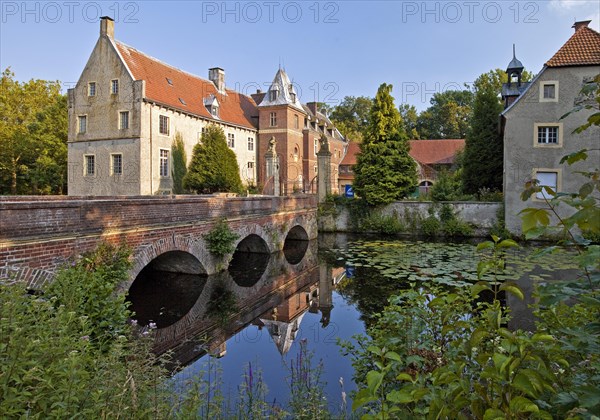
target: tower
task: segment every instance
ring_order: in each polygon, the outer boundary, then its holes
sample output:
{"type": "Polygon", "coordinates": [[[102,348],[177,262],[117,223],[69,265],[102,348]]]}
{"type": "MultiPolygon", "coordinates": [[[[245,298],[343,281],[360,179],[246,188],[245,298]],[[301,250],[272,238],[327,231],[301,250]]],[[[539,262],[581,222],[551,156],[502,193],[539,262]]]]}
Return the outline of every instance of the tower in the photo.
{"type": "Polygon", "coordinates": [[[508,76],[508,82],[503,84],[502,89],[502,98],[504,101],[504,109],[508,108],[525,90],[529,86],[529,82],[523,82],[522,78],[524,67],[520,60],[516,58],[515,44],[513,44],[513,57],[509,64],[508,64],[506,72],[508,76]]]}
{"type": "Polygon", "coordinates": [[[299,100],[297,93],[286,72],[280,68],[277,72],[270,87],[266,93],[258,93],[252,96],[258,104],[259,118],[259,126],[257,158],[258,162],[258,181],[263,187],[266,193],[270,193],[275,182],[267,177],[265,155],[269,149],[270,142],[274,137],[276,152],[279,158],[279,170],[281,194],[285,195],[293,192],[302,190],[304,181],[303,172],[303,131],[306,114],[299,100]]]}

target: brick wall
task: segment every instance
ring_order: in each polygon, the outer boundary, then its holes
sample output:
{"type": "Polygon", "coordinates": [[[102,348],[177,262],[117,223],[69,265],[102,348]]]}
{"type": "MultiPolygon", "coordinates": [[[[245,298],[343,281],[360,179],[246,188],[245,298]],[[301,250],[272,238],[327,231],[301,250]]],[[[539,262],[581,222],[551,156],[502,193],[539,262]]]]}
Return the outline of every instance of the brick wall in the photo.
{"type": "Polygon", "coordinates": [[[142,197],[105,197],[101,198],[69,197],[0,197],[0,279],[9,278],[28,283],[32,287],[38,287],[50,279],[57,268],[73,257],[93,249],[102,241],[117,244],[126,244],[132,247],[136,274],[151,259],[164,250],[177,249],[192,253],[205,265],[208,273],[216,269],[214,262],[208,261],[207,253],[198,246],[202,236],[211,229],[215,222],[224,217],[228,219],[230,227],[238,232],[243,240],[244,236],[251,233],[260,234],[266,242],[279,242],[268,244],[271,251],[280,248],[287,232],[295,224],[302,224],[312,237],[316,237],[316,197],[307,195],[290,197],[269,197],[229,198],[196,196],[142,197]],[[265,230],[278,233],[266,235],[265,230]]]}

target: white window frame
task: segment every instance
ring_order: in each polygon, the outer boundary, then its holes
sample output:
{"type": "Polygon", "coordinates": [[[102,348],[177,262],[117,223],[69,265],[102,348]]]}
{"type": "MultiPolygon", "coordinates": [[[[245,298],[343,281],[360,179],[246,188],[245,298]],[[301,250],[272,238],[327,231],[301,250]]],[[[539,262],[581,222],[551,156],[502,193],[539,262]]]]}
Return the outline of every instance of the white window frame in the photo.
{"type": "Polygon", "coordinates": [[[96,175],[96,165],[95,154],[84,154],[83,157],[84,161],[83,168],[83,175],[86,177],[95,177],[96,175]],[[90,172],[90,167],[89,160],[91,157],[92,165],[92,169],[90,172]]]}
{"type": "Polygon", "coordinates": [[[314,140],[314,155],[317,156],[318,148],[318,140],[316,137],[314,140]]]}
{"type": "Polygon", "coordinates": [[[120,153],[111,153],[110,168],[110,172],[111,176],[119,176],[123,175],[123,155],[120,153]],[[116,164],[115,166],[117,156],[119,160],[118,171],[115,171],[116,164]]]}
{"type": "Polygon", "coordinates": [[[277,127],[277,113],[275,112],[270,112],[269,117],[269,126],[272,127],[277,127]]]}
{"type": "Polygon", "coordinates": [[[160,148],[159,151],[159,176],[162,178],[169,178],[170,176],[170,149],[164,148],[160,148]],[[163,152],[165,152],[165,156],[163,156],[163,152]],[[166,168],[165,172],[162,168],[166,168]]]}
{"type": "Polygon", "coordinates": [[[255,178],[255,163],[254,161],[251,161],[247,162],[247,174],[246,172],[247,179],[252,180],[256,179],[255,178]]]}
{"type": "Polygon", "coordinates": [[[250,151],[254,151],[254,137],[248,137],[247,140],[247,150],[250,151]]]}
{"type": "Polygon", "coordinates": [[[159,115],[159,134],[166,136],[170,136],[170,117],[166,115],[159,115]],[[162,130],[163,126],[166,130],[166,132],[162,130]],[[163,121],[167,121],[164,124],[163,121]]]}
{"type": "Polygon", "coordinates": [[[227,144],[229,148],[235,148],[235,134],[233,133],[228,133],[227,136],[227,144]]]}
{"type": "Polygon", "coordinates": [[[540,81],[539,96],[539,101],[542,102],[558,102],[559,100],[559,81],[540,81]],[[545,90],[545,86],[550,86],[553,85],[554,87],[555,98],[547,98],[544,96],[545,90]]]}
{"type": "Polygon", "coordinates": [[[533,148],[563,148],[563,123],[553,123],[534,123],[533,138],[533,148]],[[555,127],[558,129],[557,138],[557,143],[538,143],[538,132],[540,128],[548,128],[551,127],[555,127]]]}
{"type": "Polygon", "coordinates": [[[111,87],[111,94],[114,95],[118,95],[119,91],[119,79],[112,79],[110,89],[111,87]]]}
{"type": "MultiPolygon", "coordinates": [[[[547,186],[554,187],[553,189],[555,193],[562,191],[562,168],[533,168],[532,179],[537,179],[540,181],[539,186],[547,186]],[[556,174],[556,184],[555,186],[543,184],[539,178],[540,174],[544,174],[547,173],[552,173],[556,174]]],[[[534,201],[545,201],[544,196],[551,200],[552,196],[547,196],[545,191],[543,189],[542,192],[537,193],[532,197],[534,201]]]]}
{"type": "Polygon", "coordinates": [[[97,83],[94,81],[89,81],[87,87],[87,96],[90,97],[95,97],[97,92],[97,83]]]}
{"type": "Polygon", "coordinates": [[[121,110],[123,111],[119,111],[119,123],[118,121],[119,129],[121,130],[125,130],[130,128],[130,112],[127,110],[121,110]],[[123,121],[123,115],[127,115],[127,122],[126,126],[124,126],[123,121]]]}
{"type": "Polygon", "coordinates": [[[82,114],[84,115],[78,115],[77,124],[77,133],[80,134],[85,134],[87,131],[88,122],[87,119],[87,114],[82,114]],[[84,128],[82,131],[82,126],[81,122],[84,121],[84,128]]]}

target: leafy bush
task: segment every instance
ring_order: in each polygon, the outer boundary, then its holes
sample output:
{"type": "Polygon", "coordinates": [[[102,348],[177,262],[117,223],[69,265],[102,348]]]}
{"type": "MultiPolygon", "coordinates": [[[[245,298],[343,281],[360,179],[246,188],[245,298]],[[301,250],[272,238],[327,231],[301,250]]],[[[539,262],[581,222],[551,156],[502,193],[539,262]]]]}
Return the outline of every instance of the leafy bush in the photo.
{"type": "Polygon", "coordinates": [[[384,215],[373,210],[366,219],[363,220],[361,225],[363,231],[382,233],[386,235],[394,235],[402,232],[406,229],[398,217],[396,211],[391,215],[384,215]]]}
{"type": "Polygon", "coordinates": [[[235,251],[234,242],[240,237],[230,229],[225,219],[222,219],[215,225],[211,231],[203,236],[207,244],[208,249],[210,253],[217,257],[222,257],[235,251]]]}
{"type": "Polygon", "coordinates": [[[441,225],[439,220],[433,215],[430,215],[422,221],[420,229],[422,234],[428,237],[432,237],[437,236],[440,232],[441,225]]]}

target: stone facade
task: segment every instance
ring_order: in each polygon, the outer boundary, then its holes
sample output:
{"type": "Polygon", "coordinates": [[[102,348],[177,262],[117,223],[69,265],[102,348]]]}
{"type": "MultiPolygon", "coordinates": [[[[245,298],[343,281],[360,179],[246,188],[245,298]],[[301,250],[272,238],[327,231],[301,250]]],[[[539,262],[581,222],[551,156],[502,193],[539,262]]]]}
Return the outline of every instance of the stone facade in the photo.
{"type": "MultiPolygon", "coordinates": [[[[302,105],[295,95],[293,102],[283,101],[262,104],[265,94],[259,95],[260,101],[226,88],[224,69],[209,68],[209,80],[203,79],[168,65],[114,39],[114,22],[105,16],[101,21],[100,36],[75,88],[69,90],[69,147],[69,195],[138,195],[171,194],[173,186],[171,148],[176,136],[180,135],[184,142],[188,163],[191,159],[193,148],[201,139],[202,132],[210,123],[222,127],[231,149],[236,153],[242,181],[247,186],[265,186],[269,181],[265,174],[265,156],[270,138],[275,137],[280,161],[280,181],[282,194],[304,191],[316,190],[311,183],[315,179],[316,155],[312,148],[321,135],[328,136],[335,152],[332,161],[334,174],[345,152],[345,140],[326,116],[317,111],[316,104],[302,105]]],[[[283,70],[278,70],[275,80],[283,80],[281,87],[289,99],[290,80],[283,70]]],[[[332,189],[337,192],[337,176],[334,176],[332,189]]]]}
{"type": "MultiPolygon", "coordinates": [[[[584,110],[574,113],[563,119],[562,116],[586,100],[580,93],[585,84],[591,82],[594,76],[600,74],[600,60],[595,64],[581,64],[566,62],[558,62],[553,58],[534,79],[525,90],[502,114],[504,138],[504,193],[506,209],[505,223],[508,230],[516,234],[521,234],[521,219],[518,212],[528,207],[545,207],[544,199],[535,195],[527,201],[522,201],[520,197],[526,182],[532,179],[538,179],[541,185],[548,185],[560,192],[577,192],[585,179],[577,171],[588,171],[595,168],[598,162],[597,152],[592,152],[587,161],[579,162],[571,166],[560,164],[561,157],[585,148],[590,149],[597,148],[600,131],[600,127],[594,126],[580,134],[573,134],[574,130],[585,123],[592,111],[584,110]],[[548,86],[552,86],[552,96],[548,92],[548,86]],[[549,127],[552,131],[550,136],[546,131],[549,127]]],[[[583,38],[583,44],[596,52],[596,57],[600,57],[600,35],[586,26],[578,26],[579,31],[590,31],[585,34],[577,32],[559,52],[570,48],[572,42],[582,35],[593,37],[590,44],[583,38]]]]}

